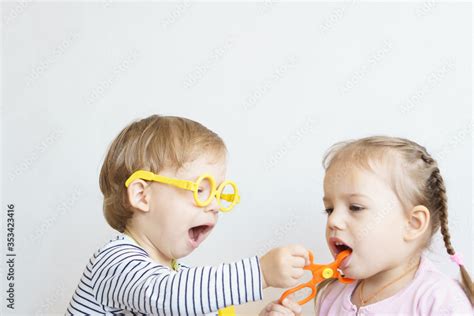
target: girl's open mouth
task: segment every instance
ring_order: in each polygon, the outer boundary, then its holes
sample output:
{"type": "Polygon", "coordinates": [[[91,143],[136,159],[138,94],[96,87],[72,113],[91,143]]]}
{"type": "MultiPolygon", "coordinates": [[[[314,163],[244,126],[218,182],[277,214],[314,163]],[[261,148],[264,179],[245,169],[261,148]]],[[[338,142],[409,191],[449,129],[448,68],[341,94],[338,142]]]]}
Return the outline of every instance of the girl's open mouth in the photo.
{"type": "Polygon", "coordinates": [[[335,245],[337,253],[338,254],[343,251],[346,250],[348,250],[353,251],[351,250],[353,249],[348,246],[342,243],[336,242],[335,245]]]}
{"type": "MultiPolygon", "coordinates": [[[[341,252],[345,250],[348,250],[352,252],[353,250],[350,246],[340,239],[335,237],[331,237],[329,240],[330,249],[334,257],[335,257],[341,252]]],[[[352,255],[353,254],[351,254],[344,259],[341,264],[340,267],[342,270],[348,267],[350,263],[352,255]]]]}
{"type": "Polygon", "coordinates": [[[193,227],[188,230],[189,239],[191,244],[193,248],[197,248],[200,244],[207,236],[210,232],[214,226],[212,225],[204,224],[206,225],[201,225],[193,227]]]}

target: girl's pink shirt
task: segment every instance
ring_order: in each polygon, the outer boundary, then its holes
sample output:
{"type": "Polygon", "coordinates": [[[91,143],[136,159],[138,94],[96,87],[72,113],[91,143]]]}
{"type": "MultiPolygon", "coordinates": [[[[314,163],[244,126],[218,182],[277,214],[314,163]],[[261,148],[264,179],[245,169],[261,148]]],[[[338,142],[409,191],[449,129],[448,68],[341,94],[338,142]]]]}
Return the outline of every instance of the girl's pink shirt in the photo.
{"type": "Polygon", "coordinates": [[[352,304],[351,299],[352,294],[358,283],[344,284],[338,282],[333,282],[321,292],[315,307],[317,315],[435,315],[474,315],[474,310],[467,296],[458,282],[445,275],[436,269],[434,265],[423,255],[420,264],[413,280],[405,287],[393,296],[369,305],[364,306],[358,309],[356,305],[352,304]]]}

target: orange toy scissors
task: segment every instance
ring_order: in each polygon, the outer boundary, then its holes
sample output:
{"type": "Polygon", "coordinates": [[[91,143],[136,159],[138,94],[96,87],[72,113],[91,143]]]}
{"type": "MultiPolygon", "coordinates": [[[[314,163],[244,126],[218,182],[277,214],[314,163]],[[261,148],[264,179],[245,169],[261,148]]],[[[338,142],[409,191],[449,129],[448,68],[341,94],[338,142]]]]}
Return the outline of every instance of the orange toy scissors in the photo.
{"type": "Polygon", "coordinates": [[[314,259],[312,252],[309,252],[310,264],[304,267],[304,270],[308,270],[312,272],[312,279],[306,283],[300,285],[284,292],[280,298],[280,305],[284,299],[289,295],[299,291],[304,288],[310,288],[312,292],[308,297],[297,302],[299,305],[303,305],[315,297],[317,293],[317,285],[326,279],[334,278],[338,279],[341,283],[350,283],[354,281],[353,279],[346,278],[343,276],[338,268],[344,259],[351,254],[351,250],[344,250],[338,254],[335,261],[329,264],[322,265],[313,263],[314,259]]]}

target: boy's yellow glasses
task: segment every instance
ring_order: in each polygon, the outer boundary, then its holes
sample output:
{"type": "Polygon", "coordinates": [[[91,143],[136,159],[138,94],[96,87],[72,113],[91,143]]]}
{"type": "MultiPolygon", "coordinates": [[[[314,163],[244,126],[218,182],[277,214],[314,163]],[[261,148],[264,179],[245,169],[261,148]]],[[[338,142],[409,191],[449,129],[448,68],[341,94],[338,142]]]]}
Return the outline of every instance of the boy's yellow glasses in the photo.
{"type": "Polygon", "coordinates": [[[188,190],[193,192],[194,200],[199,207],[204,207],[209,205],[214,197],[217,199],[221,211],[226,212],[231,210],[236,204],[240,202],[237,185],[233,181],[227,180],[225,181],[216,188],[215,178],[208,174],[204,174],[199,177],[196,182],[177,179],[155,174],[149,171],[139,170],[131,175],[125,182],[125,186],[128,187],[134,180],[139,179],[158,182],[171,185],[183,189],[188,190]]]}

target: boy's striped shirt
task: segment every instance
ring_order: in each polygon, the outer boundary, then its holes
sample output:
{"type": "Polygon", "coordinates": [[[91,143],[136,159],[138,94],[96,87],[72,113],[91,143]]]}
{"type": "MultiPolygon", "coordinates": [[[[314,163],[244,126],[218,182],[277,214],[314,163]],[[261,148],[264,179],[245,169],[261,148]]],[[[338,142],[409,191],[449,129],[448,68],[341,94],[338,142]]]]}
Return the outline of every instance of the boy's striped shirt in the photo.
{"type": "Polygon", "coordinates": [[[153,261],[144,249],[139,246],[129,237],[125,235],[121,235],[97,251],[89,261],[67,309],[67,315],[88,314],[169,315],[196,315],[215,314],[217,310],[232,305],[237,305],[252,301],[262,300],[262,284],[260,266],[258,257],[247,258],[230,264],[222,264],[218,266],[196,267],[192,268],[181,265],[177,272],[153,261]]]}

